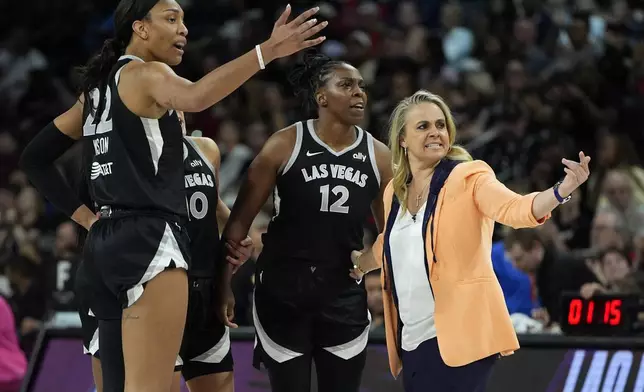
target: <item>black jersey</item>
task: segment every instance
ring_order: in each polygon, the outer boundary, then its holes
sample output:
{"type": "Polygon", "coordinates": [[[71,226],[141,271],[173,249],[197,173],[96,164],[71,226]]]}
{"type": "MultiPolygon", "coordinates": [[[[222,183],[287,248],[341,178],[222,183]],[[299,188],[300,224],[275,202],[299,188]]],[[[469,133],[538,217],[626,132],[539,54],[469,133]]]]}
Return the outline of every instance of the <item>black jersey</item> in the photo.
{"type": "Polygon", "coordinates": [[[194,141],[187,137],[184,140],[184,181],[188,214],[188,221],[186,226],[190,240],[191,265],[189,271],[189,276],[200,277],[212,277],[214,273],[214,267],[215,259],[218,255],[218,249],[220,238],[216,212],[218,200],[218,195],[215,171],[211,163],[202,153],[194,141]]]}
{"type": "Polygon", "coordinates": [[[263,239],[264,248],[258,264],[269,259],[271,263],[277,263],[302,260],[335,269],[337,267],[349,271],[351,250],[363,249],[363,229],[371,210],[371,204],[378,195],[380,187],[380,177],[374,153],[374,138],[369,134],[356,126],[356,140],[352,145],[339,152],[334,151],[318,138],[314,130],[314,120],[309,120],[305,123],[296,123],[296,142],[291,156],[277,180],[274,195],[275,214],[263,239]]]}
{"type": "Polygon", "coordinates": [[[187,215],[183,182],[183,168],[182,161],[183,153],[182,130],[176,111],[170,110],[158,119],[142,118],[131,112],[122,101],[117,90],[121,69],[132,60],[141,60],[133,56],[122,56],[112,70],[105,87],[101,89],[94,89],[89,95],[90,103],[86,102],[84,106],[84,118],[83,135],[87,149],[91,150],[91,154],[87,154],[85,164],[90,166],[87,180],[91,199],[99,206],[108,205],[129,209],[159,210],[184,217],[187,215]],[[99,119],[89,107],[97,108],[100,101],[104,102],[104,108],[99,119]],[[99,101],[100,94],[104,94],[104,99],[99,101]]]}

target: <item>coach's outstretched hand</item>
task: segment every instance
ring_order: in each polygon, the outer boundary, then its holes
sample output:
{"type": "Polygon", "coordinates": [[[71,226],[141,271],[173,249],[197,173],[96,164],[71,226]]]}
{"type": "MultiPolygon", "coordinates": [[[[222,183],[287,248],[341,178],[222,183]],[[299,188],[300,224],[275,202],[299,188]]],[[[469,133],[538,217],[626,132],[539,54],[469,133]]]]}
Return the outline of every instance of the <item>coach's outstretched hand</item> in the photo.
{"type": "Polygon", "coordinates": [[[317,23],[316,19],[308,19],[318,12],[319,7],[315,7],[306,11],[290,22],[287,21],[291,13],[291,6],[289,4],[275,23],[271,36],[261,48],[267,52],[263,54],[267,63],[275,59],[285,57],[307,48],[318,45],[324,41],[325,37],[321,37],[309,39],[327,26],[328,22],[317,23]]]}
{"type": "Polygon", "coordinates": [[[562,159],[562,161],[566,175],[559,187],[560,192],[563,197],[566,197],[574,191],[585,182],[586,182],[590,174],[589,163],[591,158],[580,151],[579,154],[579,162],[566,159],[562,159]]]}

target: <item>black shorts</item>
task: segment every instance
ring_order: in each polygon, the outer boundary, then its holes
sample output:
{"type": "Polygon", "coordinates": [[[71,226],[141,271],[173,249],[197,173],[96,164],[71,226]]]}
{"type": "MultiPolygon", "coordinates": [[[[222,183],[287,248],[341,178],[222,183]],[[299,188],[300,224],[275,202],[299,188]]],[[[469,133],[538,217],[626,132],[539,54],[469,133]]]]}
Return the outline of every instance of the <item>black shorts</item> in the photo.
{"type": "Polygon", "coordinates": [[[188,312],[180,354],[180,368],[185,381],[201,376],[211,374],[229,372],[233,371],[233,362],[229,329],[216,317],[214,299],[214,286],[213,279],[189,277],[189,301],[188,312]]]}
{"type": "Polygon", "coordinates": [[[124,213],[117,212],[112,217],[99,219],[92,227],[87,237],[84,249],[84,259],[83,280],[87,282],[86,292],[78,293],[83,297],[91,312],[99,319],[120,319],[123,309],[129,307],[140,298],[147,283],[167,268],[179,268],[188,269],[189,259],[188,251],[189,241],[186,231],[178,223],[160,216],[154,216],[150,214],[124,213]]]}
{"type": "Polygon", "coordinates": [[[99,344],[98,321],[90,311],[88,307],[81,304],[80,307],[79,312],[81,323],[81,327],[83,343],[83,348],[84,354],[92,355],[97,358],[100,358],[99,353],[99,344]]]}
{"type": "MultiPolygon", "coordinates": [[[[213,301],[213,284],[212,279],[190,278],[189,304],[188,313],[183,340],[179,355],[175,364],[175,371],[181,371],[185,381],[204,375],[228,372],[233,371],[233,364],[229,328],[222,324],[215,316],[215,311],[213,301]]],[[[84,353],[100,358],[98,334],[98,323],[81,297],[79,310],[82,327],[84,353]]],[[[120,336],[113,338],[120,340],[120,336]]]]}
{"type": "Polygon", "coordinates": [[[336,356],[346,360],[356,357],[365,350],[368,340],[370,321],[364,282],[359,283],[350,279],[348,267],[339,281],[336,277],[328,280],[329,272],[303,265],[302,268],[274,268],[268,269],[258,268],[255,281],[256,285],[253,300],[253,318],[256,331],[256,342],[254,360],[254,365],[258,370],[261,362],[270,367],[270,363],[279,364],[304,355],[309,355],[316,349],[323,349],[336,356]]]}
{"type": "Polygon", "coordinates": [[[86,269],[86,262],[81,260],[76,271],[75,284],[74,290],[81,322],[81,327],[83,342],[83,349],[85,354],[89,354],[98,357],[98,321],[90,310],[89,295],[92,292],[91,281],[89,281],[86,269]]]}

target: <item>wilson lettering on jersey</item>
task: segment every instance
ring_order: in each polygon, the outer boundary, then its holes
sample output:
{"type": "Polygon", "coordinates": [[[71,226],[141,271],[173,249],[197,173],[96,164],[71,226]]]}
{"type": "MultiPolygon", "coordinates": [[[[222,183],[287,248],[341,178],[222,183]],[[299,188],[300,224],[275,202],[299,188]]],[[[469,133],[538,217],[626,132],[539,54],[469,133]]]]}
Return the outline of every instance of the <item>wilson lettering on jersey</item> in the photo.
{"type": "Polygon", "coordinates": [[[186,137],[184,141],[184,173],[185,201],[188,212],[188,220],[186,226],[190,239],[191,265],[188,272],[190,276],[206,278],[213,277],[215,269],[215,261],[218,256],[220,238],[216,212],[218,200],[218,194],[215,175],[215,170],[194,141],[186,137]]]}
{"type": "Polygon", "coordinates": [[[319,139],[314,130],[313,119],[303,123],[296,123],[296,142],[291,156],[277,180],[274,195],[275,214],[263,239],[264,247],[258,264],[274,264],[305,261],[313,265],[312,271],[329,268],[347,270],[350,266],[350,251],[363,248],[363,228],[371,213],[371,205],[379,193],[380,177],[375,159],[373,136],[356,126],[356,141],[342,151],[334,151],[319,139]]]}
{"type": "Polygon", "coordinates": [[[177,113],[171,110],[158,119],[142,118],[131,112],[123,103],[118,93],[118,87],[121,69],[131,61],[142,61],[134,56],[122,56],[112,70],[104,87],[92,90],[84,107],[83,139],[91,153],[83,163],[87,168],[90,195],[98,206],[110,205],[121,208],[159,210],[185,217],[187,214],[185,200],[182,158],[183,153],[182,130],[177,113]],[[103,102],[101,110],[96,111],[90,109],[98,107],[99,102],[103,102]]]}

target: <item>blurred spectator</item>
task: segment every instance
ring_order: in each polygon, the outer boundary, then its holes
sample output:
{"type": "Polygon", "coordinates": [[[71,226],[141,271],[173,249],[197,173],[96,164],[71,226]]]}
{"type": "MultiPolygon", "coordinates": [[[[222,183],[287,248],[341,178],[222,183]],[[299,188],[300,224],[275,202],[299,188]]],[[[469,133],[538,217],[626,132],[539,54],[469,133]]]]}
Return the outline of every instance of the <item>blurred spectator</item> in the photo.
{"type": "Polygon", "coordinates": [[[20,339],[20,346],[27,355],[30,355],[31,351],[42,326],[46,315],[47,292],[41,278],[41,273],[37,264],[27,258],[20,256],[14,256],[8,264],[6,268],[6,274],[10,282],[13,296],[10,299],[14,311],[16,323],[20,339]]]}
{"type": "Polygon", "coordinates": [[[221,124],[217,141],[221,154],[221,164],[219,176],[219,190],[221,194],[221,198],[228,204],[233,204],[228,202],[231,197],[229,193],[233,193],[232,200],[234,200],[234,194],[236,194],[236,185],[242,174],[244,169],[254,157],[249,147],[241,143],[241,131],[238,123],[231,120],[227,120],[221,124]]]}
{"type": "Polygon", "coordinates": [[[600,268],[597,274],[599,282],[590,282],[583,285],[580,290],[580,294],[585,298],[589,298],[596,294],[609,293],[618,293],[624,290],[624,285],[626,280],[633,271],[631,263],[626,253],[621,250],[612,248],[605,251],[599,256],[600,268]]]}
{"type": "Polygon", "coordinates": [[[0,391],[5,392],[18,392],[27,369],[27,361],[18,344],[15,322],[10,306],[2,296],[0,296],[0,391]]]}
{"type": "Polygon", "coordinates": [[[31,46],[30,41],[30,32],[24,27],[17,27],[11,34],[5,44],[4,48],[0,48],[0,96],[5,109],[14,109],[29,87],[31,74],[33,71],[45,69],[48,64],[47,60],[39,50],[31,46]]]}
{"type": "Polygon", "coordinates": [[[531,276],[537,293],[541,300],[550,320],[557,323],[560,319],[560,297],[563,292],[570,291],[578,292],[585,283],[599,282],[598,277],[588,268],[583,260],[573,259],[550,248],[545,245],[537,230],[533,229],[521,229],[510,231],[504,241],[508,256],[520,270],[531,276]]]}
{"type": "Polygon", "coordinates": [[[621,216],[614,212],[608,211],[604,211],[596,214],[592,222],[590,234],[590,255],[596,255],[610,248],[615,248],[623,250],[629,245],[628,238],[628,233],[625,222],[621,216]]]}
{"type": "Polygon", "coordinates": [[[495,274],[502,288],[508,310],[510,314],[520,313],[531,316],[534,309],[538,308],[538,301],[532,289],[532,283],[529,275],[517,268],[513,262],[507,256],[503,241],[498,241],[493,244],[492,251],[492,261],[495,274]]]}
{"type": "MultiPolygon", "coordinates": [[[[638,232],[644,225],[644,203],[636,199],[634,194],[633,185],[630,180],[627,173],[621,170],[611,170],[606,174],[602,189],[602,196],[605,196],[606,201],[598,205],[597,212],[607,211],[611,211],[619,216],[625,222],[627,230],[632,233],[638,232]]],[[[640,191],[644,191],[644,183],[636,185],[640,191]]]]}
{"type": "Polygon", "coordinates": [[[48,290],[52,293],[50,309],[54,311],[74,311],[78,308],[75,301],[74,288],[74,283],[77,269],[80,262],[80,255],[77,246],[78,233],[76,223],[69,221],[61,223],[57,228],[53,252],[49,258],[47,268],[48,290]]]}

